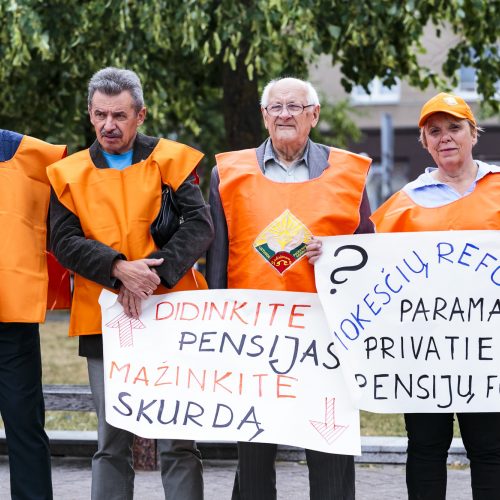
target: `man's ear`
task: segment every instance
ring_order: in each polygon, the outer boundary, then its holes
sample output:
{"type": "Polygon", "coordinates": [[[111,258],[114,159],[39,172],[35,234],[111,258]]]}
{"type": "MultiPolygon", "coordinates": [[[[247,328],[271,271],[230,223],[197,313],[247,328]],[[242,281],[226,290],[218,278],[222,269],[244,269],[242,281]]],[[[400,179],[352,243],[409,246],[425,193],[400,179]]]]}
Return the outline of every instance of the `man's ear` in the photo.
{"type": "Polygon", "coordinates": [[[88,110],[89,118],[92,125],[93,125],[93,119],[90,105],[88,108],[88,110]]]}
{"type": "Polygon", "coordinates": [[[261,107],[261,111],[264,123],[264,125],[267,130],[269,129],[268,124],[268,119],[270,118],[266,111],[263,107],[261,107]]]}
{"type": "Polygon", "coordinates": [[[147,109],[148,108],[144,107],[138,112],[137,117],[137,126],[139,126],[143,124],[145,120],[147,113],[147,109]]]}
{"type": "Polygon", "coordinates": [[[320,111],[320,105],[318,105],[314,107],[313,114],[313,119],[311,125],[313,128],[317,125],[319,121],[320,111]]]}

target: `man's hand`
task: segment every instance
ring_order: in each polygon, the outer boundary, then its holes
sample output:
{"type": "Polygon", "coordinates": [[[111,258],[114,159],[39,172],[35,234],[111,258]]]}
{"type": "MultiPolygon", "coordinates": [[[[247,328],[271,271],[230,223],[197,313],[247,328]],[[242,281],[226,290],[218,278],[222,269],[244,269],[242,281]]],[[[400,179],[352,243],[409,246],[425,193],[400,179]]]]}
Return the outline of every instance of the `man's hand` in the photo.
{"type": "Polygon", "coordinates": [[[118,297],[118,301],[123,307],[125,314],[130,317],[136,319],[140,316],[142,308],[142,300],[128,290],[122,285],[120,289],[118,297]]]}
{"type": "Polygon", "coordinates": [[[114,262],[111,273],[112,277],[119,279],[126,289],[140,299],[147,299],[156,289],[161,281],[157,273],[150,268],[161,265],[164,259],[141,259],[133,261],[129,261],[118,259],[114,262]]]}
{"type": "Polygon", "coordinates": [[[322,253],[322,240],[317,239],[313,236],[310,241],[306,246],[306,254],[305,254],[308,259],[310,264],[314,264],[318,260],[322,253]]]}

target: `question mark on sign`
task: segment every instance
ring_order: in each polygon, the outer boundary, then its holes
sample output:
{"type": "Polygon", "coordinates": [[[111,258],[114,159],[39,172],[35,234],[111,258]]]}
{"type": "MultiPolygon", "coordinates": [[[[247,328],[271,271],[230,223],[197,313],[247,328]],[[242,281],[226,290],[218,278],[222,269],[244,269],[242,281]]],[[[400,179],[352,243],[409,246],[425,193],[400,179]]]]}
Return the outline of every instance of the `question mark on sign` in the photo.
{"type": "MultiPolygon", "coordinates": [[[[345,245],[336,249],[334,253],[334,257],[337,257],[340,252],[346,250],[352,250],[361,255],[361,261],[357,264],[340,267],[333,270],[330,276],[330,279],[333,284],[341,284],[346,282],[348,278],[341,279],[337,279],[336,276],[339,272],[346,271],[355,271],[360,269],[364,267],[368,260],[368,255],[365,249],[359,246],[355,245],[345,245]]],[[[330,291],[331,294],[335,294],[338,290],[336,288],[332,288],[330,291]]]]}

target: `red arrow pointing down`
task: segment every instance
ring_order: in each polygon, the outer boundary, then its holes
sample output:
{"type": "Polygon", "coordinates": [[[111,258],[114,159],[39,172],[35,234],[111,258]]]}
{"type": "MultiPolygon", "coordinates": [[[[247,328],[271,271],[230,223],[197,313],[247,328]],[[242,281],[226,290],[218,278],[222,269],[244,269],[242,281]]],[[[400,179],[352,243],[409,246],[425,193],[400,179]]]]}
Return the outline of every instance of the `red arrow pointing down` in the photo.
{"type": "Polygon", "coordinates": [[[120,347],[133,347],[133,329],[144,329],[145,325],[138,319],[131,318],[124,313],[121,313],[105,325],[113,329],[118,328],[119,332],[120,347]]]}
{"type": "Polygon", "coordinates": [[[310,420],[310,422],[317,431],[318,431],[328,444],[332,444],[349,426],[339,425],[335,425],[335,398],[329,398],[325,397],[325,421],[323,422],[310,420]]]}

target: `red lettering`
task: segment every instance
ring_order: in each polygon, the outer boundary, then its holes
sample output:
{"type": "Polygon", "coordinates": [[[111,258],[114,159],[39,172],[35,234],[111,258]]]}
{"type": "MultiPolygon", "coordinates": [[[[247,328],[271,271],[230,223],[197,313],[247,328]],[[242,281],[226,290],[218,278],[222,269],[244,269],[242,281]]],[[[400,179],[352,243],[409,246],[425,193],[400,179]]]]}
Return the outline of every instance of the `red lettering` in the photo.
{"type": "Polygon", "coordinates": [[[270,320],[269,326],[271,326],[273,324],[278,307],[282,307],[285,305],[283,304],[268,304],[273,307],[273,309],[270,320]]]}
{"type": "Polygon", "coordinates": [[[193,303],[185,302],[182,305],[182,307],[181,314],[179,319],[189,321],[197,319],[199,314],[199,309],[197,305],[193,303]],[[191,317],[185,317],[184,315],[188,306],[189,306],[195,309],[192,312],[193,316],[191,317]]]}
{"type": "Polygon", "coordinates": [[[222,312],[218,309],[216,304],[212,302],[210,305],[209,319],[211,320],[212,318],[212,314],[215,310],[220,319],[224,320],[226,315],[228,305],[228,301],[224,302],[224,306],[222,312]]]}
{"type": "Polygon", "coordinates": [[[162,320],[167,319],[171,317],[174,311],[174,307],[172,303],[167,301],[162,301],[164,302],[159,302],[156,306],[156,314],[155,319],[158,320],[162,320]],[[164,306],[168,306],[167,305],[171,308],[170,313],[167,315],[161,317],[160,314],[160,307],[164,306]]]}
{"type": "Polygon", "coordinates": [[[111,364],[109,379],[113,379],[113,372],[115,368],[118,372],[120,372],[124,369],[126,369],[126,374],[124,380],[125,383],[127,383],[130,370],[130,363],[128,363],[122,366],[123,367],[118,367],[118,366],[115,361],[112,361],[111,364]]]}
{"type": "Polygon", "coordinates": [[[158,371],[163,370],[157,379],[154,384],[155,388],[156,386],[167,385],[172,384],[172,382],[164,382],[160,383],[160,382],[165,375],[169,368],[168,364],[164,366],[161,366],[157,368],[158,371]]]}
{"type": "Polygon", "coordinates": [[[244,302],[237,306],[237,301],[234,301],[231,313],[230,320],[232,321],[234,316],[237,316],[240,321],[244,324],[248,324],[248,322],[243,319],[238,313],[237,310],[241,309],[247,305],[247,302],[244,302]]]}
{"type": "Polygon", "coordinates": [[[232,375],[232,372],[227,372],[222,376],[218,378],[217,375],[217,371],[216,369],[214,376],[214,381],[213,392],[217,391],[216,390],[216,386],[218,385],[228,392],[228,393],[232,394],[232,391],[228,388],[222,384],[220,382],[225,379],[232,375]]]}
{"type": "Polygon", "coordinates": [[[136,384],[138,382],[143,382],[147,387],[149,384],[149,380],[147,374],[146,367],[143,366],[139,371],[133,381],[133,384],[136,384]]]}
{"type": "Polygon", "coordinates": [[[255,316],[255,317],[253,325],[256,326],[259,316],[261,305],[260,301],[259,303],[258,301],[255,316]]]}
{"type": "Polygon", "coordinates": [[[253,378],[254,377],[258,378],[259,397],[262,397],[262,378],[268,376],[268,374],[253,374],[253,378]]]}
{"type": "Polygon", "coordinates": [[[243,387],[243,373],[240,373],[239,378],[239,395],[242,395],[243,387]]]}
{"type": "Polygon", "coordinates": [[[191,388],[191,378],[193,378],[198,384],[202,391],[203,391],[205,390],[206,372],[205,368],[202,372],[202,381],[199,380],[192,369],[190,367],[188,370],[188,388],[191,388]]]}
{"type": "Polygon", "coordinates": [[[281,392],[281,388],[284,387],[292,387],[292,385],[290,384],[282,383],[282,379],[288,379],[296,381],[298,381],[298,379],[294,377],[290,377],[285,375],[278,375],[277,378],[277,398],[296,398],[296,395],[290,394],[284,394],[281,392]]]}
{"type": "Polygon", "coordinates": [[[288,325],[289,327],[298,328],[305,328],[305,326],[293,324],[293,319],[296,317],[301,317],[306,316],[304,315],[306,314],[302,313],[295,312],[297,308],[304,307],[309,308],[312,306],[310,305],[302,305],[294,304],[292,307],[289,319],[288,325]]]}

